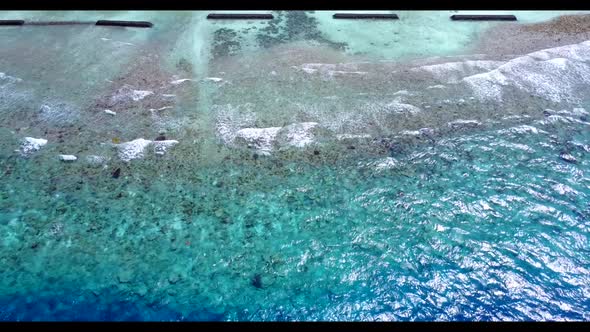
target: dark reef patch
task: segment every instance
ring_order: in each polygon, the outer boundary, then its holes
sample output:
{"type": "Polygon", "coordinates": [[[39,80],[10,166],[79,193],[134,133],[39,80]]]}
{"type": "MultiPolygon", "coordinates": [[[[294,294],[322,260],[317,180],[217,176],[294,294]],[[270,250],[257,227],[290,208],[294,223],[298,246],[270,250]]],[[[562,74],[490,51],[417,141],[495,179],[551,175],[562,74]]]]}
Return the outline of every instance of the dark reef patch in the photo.
{"type": "Polygon", "coordinates": [[[256,38],[260,46],[267,48],[286,42],[298,40],[313,40],[340,50],[346,50],[347,43],[337,43],[326,39],[318,28],[318,23],[316,19],[308,16],[304,11],[283,11],[278,13],[277,17],[273,20],[269,22],[268,26],[259,30],[256,38]],[[281,30],[280,25],[284,23],[285,28],[281,30]]]}
{"type": "Polygon", "coordinates": [[[241,44],[243,40],[234,30],[226,28],[221,28],[214,32],[214,36],[213,42],[214,44],[212,52],[215,58],[224,56],[233,55],[237,53],[242,48],[241,44]]]}

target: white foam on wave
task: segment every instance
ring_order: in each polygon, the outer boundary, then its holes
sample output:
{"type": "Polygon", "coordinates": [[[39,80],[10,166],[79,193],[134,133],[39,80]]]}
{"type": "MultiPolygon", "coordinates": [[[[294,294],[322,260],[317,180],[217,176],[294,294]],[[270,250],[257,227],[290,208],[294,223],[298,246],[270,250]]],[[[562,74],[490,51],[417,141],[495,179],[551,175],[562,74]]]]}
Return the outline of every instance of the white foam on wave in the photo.
{"type": "Polygon", "coordinates": [[[584,123],[583,122],[574,118],[569,116],[555,115],[551,115],[545,118],[546,119],[539,120],[536,122],[542,125],[550,125],[559,123],[570,124],[575,122],[582,123],[584,123]]]}
{"type": "Polygon", "coordinates": [[[392,95],[413,95],[410,93],[406,90],[400,90],[396,92],[392,95]]]}
{"type": "Polygon", "coordinates": [[[296,123],[281,127],[253,128],[243,128],[236,131],[231,141],[226,142],[229,146],[238,147],[246,147],[254,149],[261,154],[268,155],[272,152],[275,147],[281,149],[291,147],[302,148],[316,142],[316,133],[313,131],[318,127],[318,123],[314,122],[304,122],[302,123],[296,123]]]}
{"type": "Polygon", "coordinates": [[[590,59],[590,41],[553,48],[531,53],[508,61],[497,68],[487,72],[466,77],[462,79],[473,91],[480,100],[494,100],[498,101],[502,99],[502,87],[511,86],[555,102],[575,102],[580,100],[575,93],[576,86],[590,84],[590,67],[588,63],[590,59]]]}
{"type": "Polygon", "coordinates": [[[480,126],[482,124],[478,121],[474,120],[466,120],[460,119],[448,123],[449,127],[455,128],[472,127],[476,126],[480,126]]]}
{"type": "Polygon", "coordinates": [[[185,82],[192,81],[194,80],[186,78],[185,79],[181,79],[175,80],[170,82],[170,84],[174,85],[178,85],[185,82]]]}
{"type": "Polygon", "coordinates": [[[420,108],[410,104],[402,103],[396,100],[386,105],[385,106],[385,111],[389,112],[400,113],[408,113],[413,114],[418,113],[422,110],[420,108]]]}
{"type": "Polygon", "coordinates": [[[253,127],[256,120],[256,114],[253,110],[254,104],[246,103],[245,104],[237,105],[228,104],[224,105],[213,105],[212,110],[215,115],[216,130],[216,134],[222,143],[231,145],[237,132],[241,129],[249,127],[253,127]]]}
{"type": "Polygon", "coordinates": [[[154,149],[155,154],[159,155],[163,155],[166,153],[168,149],[174,146],[179,143],[177,140],[163,140],[161,141],[153,141],[154,149]]]}
{"type": "Polygon", "coordinates": [[[422,66],[410,69],[411,71],[418,72],[425,72],[430,74],[436,79],[449,84],[458,83],[463,77],[473,75],[478,73],[487,72],[496,68],[504,64],[504,61],[480,60],[469,60],[461,62],[450,62],[438,64],[422,66]]]}
{"type": "Polygon", "coordinates": [[[400,132],[401,135],[414,136],[419,136],[421,135],[420,131],[417,130],[413,131],[405,130],[400,132]]]}
{"type": "Polygon", "coordinates": [[[399,166],[400,165],[399,161],[392,157],[387,157],[382,160],[370,163],[369,166],[373,168],[378,171],[381,171],[395,168],[399,166]]]}
{"type": "Polygon", "coordinates": [[[270,127],[268,128],[245,128],[237,131],[234,142],[237,144],[245,144],[249,147],[254,149],[263,154],[269,154],[272,149],[272,145],[278,133],[283,127],[270,127]]]}
{"type": "Polygon", "coordinates": [[[141,138],[131,141],[113,145],[117,148],[119,157],[122,161],[127,162],[131,161],[131,160],[143,158],[145,155],[146,148],[153,145],[155,154],[160,155],[165,154],[168,149],[180,142],[174,140],[170,140],[154,141],[148,140],[141,138]]]}
{"type": "Polygon", "coordinates": [[[76,161],[77,159],[77,157],[73,155],[63,155],[63,154],[58,156],[61,161],[66,161],[64,162],[72,161],[76,161]]]}
{"type": "Polygon", "coordinates": [[[138,101],[143,99],[148,96],[153,94],[153,92],[152,91],[140,90],[133,90],[131,94],[131,98],[135,101],[138,101]]]}
{"type": "Polygon", "coordinates": [[[146,90],[136,90],[127,85],[126,85],[121,88],[112,96],[112,100],[116,102],[121,100],[130,99],[134,101],[139,101],[149,96],[154,94],[154,92],[146,90]]]}
{"type": "Polygon", "coordinates": [[[172,106],[166,106],[156,109],[150,108],[149,111],[152,112],[156,111],[160,111],[168,109],[172,109],[174,107],[172,106]]]}
{"type": "Polygon", "coordinates": [[[297,123],[289,125],[285,127],[281,130],[285,134],[286,142],[288,145],[301,148],[306,146],[314,142],[314,135],[311,130],[319,125],[315,122],[305,122],[303,123],[297,123]]]}
{"type": "Polygon", "coordinates": [[[18,82],[22,82],[22,79],[8,75],[3,72],[0,72],[0,87],[10,84],[18,82]]]}
{"type": "Polygon", "coordinates": [[[499,134],[509,134],[507,133],[514,134],[529,134],[529,133],[533,134],[544,133],[548,133],[535,127],[527,125],[519,125],[521,126],[511,127],[513,128],[503,129],[498,131],[499,134]]]}
{"type": "Polygon", "coordinates": [[[20,151],[21,155],[25,156],[29,155],[34,152],[40,150],[41,147],[45,146],[48,142],[48,140],[41,138],[25,137],[22,141],[20,146],[20,150],[16,151],[20,151]]]}
{"type": "Polygon", "coordinates": [[[373,137],[369,134],[339,134],[335,137],[339,140],[358,139],[367,139],[373,137]]]}
{"type": "Polygon", "coordinates": [[[109,159],[103,156],[93,155],[89,155],[85,157],[87,163],[93,166],[99,166],[105,164],[108,160],[109,159]]]}
{"type": "Polygon", "coordinates": [[[120,144],[116,144],[118,151],[118,155],[121,160],[128,162],[134,159],[143,158],[144,156],[144,151],[146,147],[150,145],[153,141],[142,139],[144,138],[140,138],[132,141],[126,142],[120,144]]]}
{"type": "Polygon", "coordinates": [[[358,70],[357,64],[353,63],[341,63],[337,64],[317,63],[307,63],[299,66],[293,66],[291,67],[309,74],[319,74],[325,77],[331,78],[332,77],[342,75],[364,75],[368,72],[358,70]]]}

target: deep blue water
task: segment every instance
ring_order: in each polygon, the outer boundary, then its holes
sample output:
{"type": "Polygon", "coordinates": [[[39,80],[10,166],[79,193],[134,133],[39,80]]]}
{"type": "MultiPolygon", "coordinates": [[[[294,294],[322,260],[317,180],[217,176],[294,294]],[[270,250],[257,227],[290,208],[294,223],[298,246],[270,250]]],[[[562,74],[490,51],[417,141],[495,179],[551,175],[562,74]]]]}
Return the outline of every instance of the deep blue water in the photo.
{"type": "MultiPolygon", "coordinates": [[[[588,170],[587,122],[559,126],[540,118],[535,124],[539,132],[520,126],[504,129],[469,133],[440,140],[434,144],[413,147],[392,157],[362,158],[327,167],[310,164],[283,178],[261,171],[251,181],[245,202],[238,199],[228,171],[217,169],[207,176],[219,178],[226,173],[225,185],[178,184],[170,191],[172,179],[161,180],[145,193],[154,199],[147,202],[175,202],[187,188],[208,193],[212,199],[201,204],[213,204],[221,196],[237,197],[226,201],[225,212],[233,222],[195,215],[193,223],[149,239],[141,228],[131,231],[132,237],[112,237],[117,232],[100,228],[89,233],[86,225],[74,226],[75,221],[96,218],[98,212],[83,211],[91,202],[112,207],[103,211],[105,220],[113,224],[116,215],[147,216],[149,203],[139,208],[130,196],[127,203],[95,193],[93,198],[79,199],[65,211],[64,234],[49,234],[41,252],[23,246],[19,257],[25,264],[4,271],[4,282],[27,283],[36,291],[25,293],[15,288],[2,298],[2,320],[370,320],[586,320],[588,311],[588,274],[589,179],[584,175],[588,170]],[[78,233],[116,248],[116,254],[84,252],[80,246],[63,247],[68,235],[78,233]],[[180,263],[196,255],[208,256],[199,262],[212,270],[180,263]],[[96,258],[116,263],[124,255],[122,250],[130,250],[123,266],[97,262],[96,258]],[[170,234],[189,239],[175,249],[170,234]],[[565,148],[577,161],[566,161],[560,157],[565,148]],[[33,260],[56,268],[32,268],[33,260]],[[227,257],[232,257],[230,264],[222,264],[227,257]],[[132,272],[122,278],[121,270],[132,272]],[[178,270],[178,279],[169,273],[178,270]],[[139,290],[145,284],[148,291],[139,290]]],[[[159,213],[150,217],[152,221],[173,219],[173,206],[157,206],[159,213]]]]}

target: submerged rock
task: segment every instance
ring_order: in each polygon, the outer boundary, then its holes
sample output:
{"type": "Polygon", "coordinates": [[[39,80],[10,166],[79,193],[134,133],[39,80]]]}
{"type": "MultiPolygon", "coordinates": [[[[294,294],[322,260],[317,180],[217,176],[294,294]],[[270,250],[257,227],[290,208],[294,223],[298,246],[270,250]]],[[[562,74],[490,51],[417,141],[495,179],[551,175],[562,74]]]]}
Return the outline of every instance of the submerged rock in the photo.
{"type": "Polygon", "coordinates": [[[251,281],[251,285],[258,289],[264,288],[263,287],[262,278],[260,274],[255,274],[251,281]]]}
{"type": "Polygon", "coordinates": [[[120,283],[130,283],[133,278],[131,271],[124,271],[118,272],[117,279],[119,282],[120,283]]]}

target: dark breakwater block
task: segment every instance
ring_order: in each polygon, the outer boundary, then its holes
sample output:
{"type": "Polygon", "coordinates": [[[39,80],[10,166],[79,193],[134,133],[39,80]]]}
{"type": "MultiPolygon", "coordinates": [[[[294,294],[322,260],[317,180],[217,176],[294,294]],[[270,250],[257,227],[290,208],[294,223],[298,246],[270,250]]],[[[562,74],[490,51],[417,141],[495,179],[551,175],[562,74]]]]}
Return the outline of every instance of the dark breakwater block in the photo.
{"type": "Polygon", "coordinates": [[[150,28],[154,26],[151,22],[143,21],[120,21],[102,20],[98,20],[96,23],[97,26],[110,26],[129,27],[150,28]]]}
{"type": "Polygon", "coordinates": [[[0,20],[0,26],[20,26],[24,24],[24,20],[0,20]]]}
{"type": "Polygon", "coordinates": [[[53,25],[91,25],[95,23],[91,21],[38,21],[36,22],[27,22],[26,25],[38,25],[42,26],[53,25]]]}
{"type": "Polygon", "coordinates": [[[473,21],[515,21],[517,20],[516,16],[512,15],[452,15],[451,18],[452,20],[473,21]]]}
{"type": "Polygon", "coordinates": [[[357,14],[341,13],[337,13],[333,15],[334,20],[335,19],[391,19],[395,20],[399,19],[398,15],[396,14],[372,14],[368,13],[364,14],[357,14]]]}
{"type": "Polygon", "coordinates": [[[274,16],[271,14],[209,14],[206,19],[274,19],[274,16]]]}

